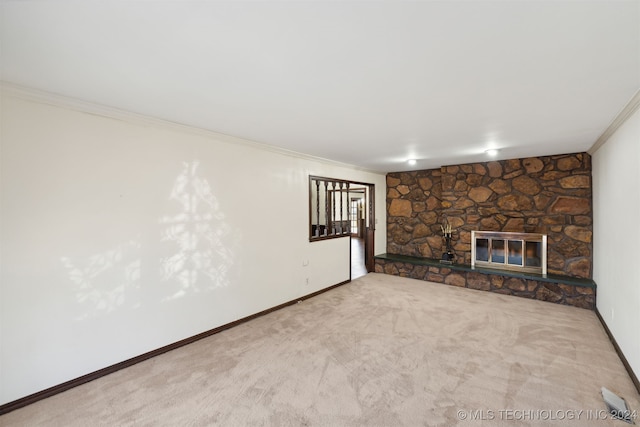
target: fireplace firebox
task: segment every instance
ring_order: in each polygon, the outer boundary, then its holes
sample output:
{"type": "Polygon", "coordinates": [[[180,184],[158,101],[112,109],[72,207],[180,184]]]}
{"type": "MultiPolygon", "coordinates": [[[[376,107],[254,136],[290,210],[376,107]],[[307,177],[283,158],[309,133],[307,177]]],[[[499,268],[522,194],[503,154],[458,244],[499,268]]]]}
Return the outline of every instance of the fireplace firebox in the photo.
{"type": "Polygon", "coordinates": [[[471,231],[471,268],[484,267],[541,274],[547,276],[547,235],[535,233],[500,232],[490,231],[471,231]]]}

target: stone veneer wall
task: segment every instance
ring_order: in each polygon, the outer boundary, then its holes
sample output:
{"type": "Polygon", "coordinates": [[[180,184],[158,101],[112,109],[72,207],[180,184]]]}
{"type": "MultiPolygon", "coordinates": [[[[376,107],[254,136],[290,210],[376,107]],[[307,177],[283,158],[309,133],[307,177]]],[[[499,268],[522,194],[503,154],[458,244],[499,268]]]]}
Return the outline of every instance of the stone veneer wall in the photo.
{"type": "Polygon", "coordinates": [[[387,174],[387,253],[439,259],[444,249],[440,226],[446,218],[454,229],[453,244],[457,263],[471,264],[471,230],[503,231],[544,233],[548,235],[548,273],[591,279],[592,271],[592,220],[591,157],[586,153],[571,154],[448,166],[437,169],[387,174]]]}

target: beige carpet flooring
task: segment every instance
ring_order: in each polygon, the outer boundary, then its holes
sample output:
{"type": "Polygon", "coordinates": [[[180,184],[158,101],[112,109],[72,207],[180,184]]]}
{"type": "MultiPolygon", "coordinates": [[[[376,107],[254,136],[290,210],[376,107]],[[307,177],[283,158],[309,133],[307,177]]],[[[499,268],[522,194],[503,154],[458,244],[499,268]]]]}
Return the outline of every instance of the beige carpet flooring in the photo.
{"type": "Polygon", "coordinates": [[[624,426],[628,424],[608,417],[599,391],[602,385],[624,397],[633,410],[640,410],[640,398],[593,311],[379,274],[368,274],[350,283],[303,302],[259,318],[200,341],[0,417],[1,426],[153,426],[160,425],[183,426],[426,426],[526,425],[624,426]]]}

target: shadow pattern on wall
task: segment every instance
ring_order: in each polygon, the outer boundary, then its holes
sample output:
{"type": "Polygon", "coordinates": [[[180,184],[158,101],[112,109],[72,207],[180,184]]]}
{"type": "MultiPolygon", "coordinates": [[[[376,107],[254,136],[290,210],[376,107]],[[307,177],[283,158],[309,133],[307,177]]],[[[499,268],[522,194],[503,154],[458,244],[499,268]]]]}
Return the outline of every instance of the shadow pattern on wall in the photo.
{"type": "Polygon", "coordinates": [[[84,257],[73,257],[63,256],[60,260],[67,272],[70,280],[75,288],[76,299],[74,307],[78,310],[73,313],[75,320],[83,320],[105,314],[126,306],[132,309],[137,308],[139,304],[140,278],[141,261],[139,256],[140,248],[139,238],[117,245],[109,250],[84,257]]]}
{"type": "Polygon", "coordinates": [[[156,276],[164,283],[156,294],[159,301],[167,301],[191,294],[199,294],[228,286],[230,270],[235,263],[235,252],[242,238],[241,233],[229,225],[208,180],[198,173],[199,161],[182,162],[182,169],[173,182],[169,198],[176,212],[161,216],[154,229],[159,235],[152,240],[151,244],[160,245],[163,253],[158,264],[142,263],[141,259],[144,249],[139,235],[132,239],[110,247],[103,251],[83,256],[62,256],[60,259],[76,295],[74,319],[82,320],[107,314],[119,309],[138,309],[141,305],[141,276],[145,276],[156,287],[156,276]]]}
{"type": "Polygon", "coordinates": [[[439,169],[392,173],[387,174],[387,253],[439,259],[444,249],[440,225],[447,220],[455,231],[453,238],[457,263],[471,264],[471,230],[478,230],[544,233],[548,235],[548,273],[587,278],[592,276],[592,219],[591,156],[585,152],[571,154],[448,166],[439,169]]]}
{"type": "Polygon", "coordinates": [[[234,248],[238,242],[240,235],[233,236],[232,229],[226,221],[217,199],[212,192],[209,181],[198,175],[199,162],[183,162],[183,170],[175,179],[170,199],[178,204],[178,211],[173,215],[165,215],[159,221],[164,227],[161,240],[174,248],[174,253],[162,259],[161,263],[162,267],[161,280],[172,282],[174,288],[166,299],[174,299],[189,293],[199,293],[221,287],[225,287],[229,285],[228,273],[234,262],[234,248]]]}

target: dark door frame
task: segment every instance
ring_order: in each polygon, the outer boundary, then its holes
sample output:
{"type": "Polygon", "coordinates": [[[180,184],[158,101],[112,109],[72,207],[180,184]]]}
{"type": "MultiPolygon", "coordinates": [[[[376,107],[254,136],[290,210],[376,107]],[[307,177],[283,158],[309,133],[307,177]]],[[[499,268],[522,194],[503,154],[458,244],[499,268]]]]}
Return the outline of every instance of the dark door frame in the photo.
{"type": "Polygon", "coordinates": [[[364,243],[365,251],[365,265],[367,272],[371,272],[375,271],[375,265],[374,261],[375,251],[374,247],[375,239],[375,184],[367,184],[367,192],[365,193],[365,202],[369,211],[367,224],[366,224],[364,233],[365,239],[364,243]],[[366,198],[367,193],[369,194],[369,199],[366,198]]]}

